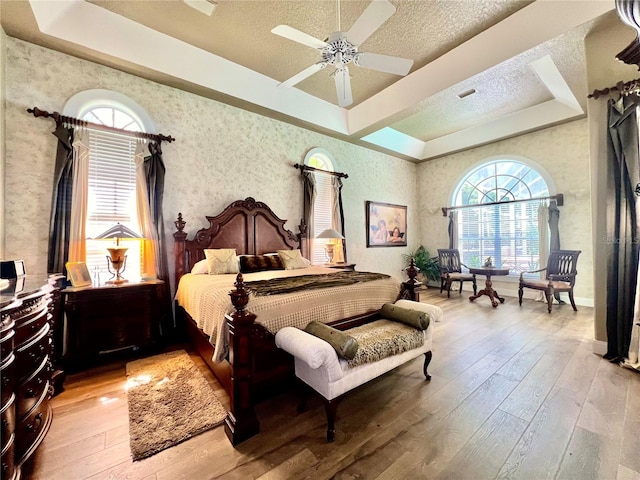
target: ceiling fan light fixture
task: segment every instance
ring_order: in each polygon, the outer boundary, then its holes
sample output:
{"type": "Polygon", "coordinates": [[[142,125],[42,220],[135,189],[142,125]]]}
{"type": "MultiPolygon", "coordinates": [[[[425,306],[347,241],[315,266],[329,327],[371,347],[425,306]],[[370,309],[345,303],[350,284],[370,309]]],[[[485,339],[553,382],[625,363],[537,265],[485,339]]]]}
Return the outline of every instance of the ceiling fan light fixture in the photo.
{"type": "Polygon", "coordinates": [[[183,0],[184,3],[193,8],[209,16],[211,16],[215,10],[218,5],[216,1],[212,0],[183,0]]]}
{"type": "Polygon", "coordinates": [[[474,94],[478,92],[474,89],[470,89],[468,90],[463,92],[457,95],[460,99],[462,99],[474,94]]]}
{"type": "Polygon", "coordinates": [[[292,27],[285,25],[278,25],[271,30],[273,33],[315,49],[320,53],[323,59],[278,85],[292,86],[307,78],[328,65],[335,66],[334,78],[339,107],[345,107],[351,105],[353,101],[349,75],[347,65],[351,64],[361,67],[402,76],[406,76],[413,65],[413,60],[404,58],[358,51],[358,46],[362,43],[396,12],[396,8],[387,0],[372,0],[355,22],[347,32],[341,31],[340,22],[340,6],[338,1],[337,11],[338,19],[338,29],[329,35],[325,41],[320,40],[292,27]]]}

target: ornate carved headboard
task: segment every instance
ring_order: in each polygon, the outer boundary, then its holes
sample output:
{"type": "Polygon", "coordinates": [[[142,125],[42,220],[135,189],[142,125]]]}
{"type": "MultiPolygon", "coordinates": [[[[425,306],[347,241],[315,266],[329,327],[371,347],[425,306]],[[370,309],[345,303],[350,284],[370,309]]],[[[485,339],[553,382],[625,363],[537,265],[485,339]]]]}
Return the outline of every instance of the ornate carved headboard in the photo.
{"type": "Polygon", "coordinates": [[[175,242],[174,252],[175,258],[175,275],[176,287],[181,276],[191,270],[196,262],[205,258],[204,250],[212,248],[235,248],[238,255],[246,254],[253,255],[275,252],[279,250],[300,248],[304,257],[308,256],[306,237],[306,225],[301,221],[298,235],[284,228],[286,221],[279,218],[265,203],[256,201],[253,197],[248,197],[244,200],[235,201],[229,205],[219,214],[215,216],[206,216],[210,226],[197,231],[192,240],[187,240],[187,233],[183,231],[186,224],[180,212],[175,223],[177,230],[174,234],[175,242]]]}

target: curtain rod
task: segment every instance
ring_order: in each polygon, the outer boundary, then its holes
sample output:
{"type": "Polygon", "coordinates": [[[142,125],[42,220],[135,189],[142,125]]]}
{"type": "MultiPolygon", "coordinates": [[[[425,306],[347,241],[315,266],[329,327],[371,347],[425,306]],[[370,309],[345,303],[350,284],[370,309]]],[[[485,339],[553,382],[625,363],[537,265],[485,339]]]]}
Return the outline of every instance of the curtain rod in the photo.
{"type": "Polygon", "coordinates": [[[64,123],[76,126],[85,126],[96,129],[119,133],[140,138],[146,138],[160,142],[165,141],[170,143],[176,140],[173,137],[160,134],[156,134],[141,132],[136,132],[108,126],[90,122],[72,117],[62,115],[57,112],[50,113],[36,107],[26,110],[30,113],[35,117],[53,118],[56,122],[57,125],[64,123]]]}
{"type": "Polygon", "coordinates": [[[564,200],[564,195],[561,193],[554,195],[550,196],[533,198],[529,199],[524,199],[512,200],[500,202],[494,202],[471,205],[467,205],[446,207],[442,207],[443,216],[446,217],[449,210],[454,210],[468,208],[480,207],[497,205],[526,202],[540,200],[544,200],[551,199],[556,200],[557,206],[563,206],[564,200]]]}
{"type": "Polygon", "coordinates": [[[312,167],[306,165],[296,164],[298,163],[294,164],[294,168],[299,169],[302,171],[306,170],[315,171],[326,174],[336,176],[340,178],[348,178],[348,174],[337,172],[333,172],[320,169],[312,167]]]}
{"type": "Polygon", "coordinates": [[[616,85],[601,90],[595,89],[592,93],[588,95],[588,98],[593,98],[597,100],[599,97],[607,95],[610,93],[618,91],[623,95],[627,95],[631,93],[640,91],[640,78],[625,82],[620,81],[616,83],[616,85]]]}

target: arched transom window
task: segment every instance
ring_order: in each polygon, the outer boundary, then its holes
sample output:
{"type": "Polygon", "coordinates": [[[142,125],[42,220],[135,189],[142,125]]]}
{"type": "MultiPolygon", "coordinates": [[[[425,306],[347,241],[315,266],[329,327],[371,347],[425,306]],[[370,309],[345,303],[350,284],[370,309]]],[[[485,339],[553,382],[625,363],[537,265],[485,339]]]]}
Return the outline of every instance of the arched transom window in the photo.
{"type": "Polygon", "coordinates": [[[549,189],[547,183],[538,171],[531,166],[517,160],[499,160],[484,164],[467,174],[458,185],[454,195],[454,205],[468,207],[457,209],[457,247],[460,251],[464,263],[469,266],[481,266],[487,257],[491,256],[494,266],[509,267],[513,276],[522,271],[539,269],[540,255],[540,241],[548,242],[548,238],[540,239],[539,210],[542,201],[536,199],[549,196],[549,189]]]}

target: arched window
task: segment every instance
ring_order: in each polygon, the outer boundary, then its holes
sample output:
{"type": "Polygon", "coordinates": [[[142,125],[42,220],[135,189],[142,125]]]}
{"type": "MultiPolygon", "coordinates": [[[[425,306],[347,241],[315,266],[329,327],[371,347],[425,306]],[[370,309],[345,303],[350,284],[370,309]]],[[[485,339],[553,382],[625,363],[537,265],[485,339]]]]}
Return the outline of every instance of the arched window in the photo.
{"type": "MultiPolygon", "coordinates": [[[[541,242],[548,242],[548,238],[541,238],[539,223],[540,208],[546,208],[544,201],[534,199],[550,196],[549,187],[541,173],[529,165],[519,160],[504,159],[488,162],[474,169],[459,182],[454,194],[453,206],[479,206],[458,209],[457,214],[455,239],[464,263],[469,266],[479,266],[491,255],[494,265],[510,267],[512,275],[518,275],[520,271],[534,270],[539,268],[541,242]]],[[[542,228],[543,236],[547,232],[546,228],[542,228]]]]}
{"type": "MultiPolygon", "coordinates": [[[[311,246],[310,259],[313,265],[327,263],[328,259],[325,247],[329,240],[315,238],[326,229],[334,228],[334,219],[335,191],[332,184],[332,175],[315,174],[316,186],[316,195],[313,207],[313,229],[311,233],[311,246]]],[[[321,170],[329,172],[335,172],[335,161],[330,153],[324,149],[320,148],[314,148],[307,153],[304,160],[305,165],[321,170]]]]}
{"type": "MultiPolygon", "coordinates": [[[[86,228],[86,263],[92,273],[99,271],[102,282],[109,279],[107,256],[107,249],[113,242],[113,238],[97,239],[117,224],[123,225],[131,232],[140,235],[136,204],[136,179],[135,156],[140,139],[115,132],[88,128],[89,158],[88,197],[86,228]]],[[[126,96],[103,90],[82,91],[70,99],[65,108],[65,114],[97,124],[135,132],[144,132],[154,129],[146,113],[126,96]]],[[[140,280],[142,268],[142,241],[128,238],[118,242],[128,248],[124,276],[131,280],[140,280]]]]}

